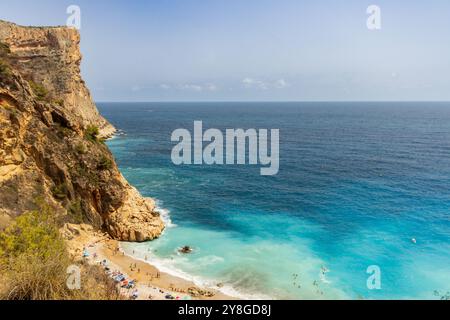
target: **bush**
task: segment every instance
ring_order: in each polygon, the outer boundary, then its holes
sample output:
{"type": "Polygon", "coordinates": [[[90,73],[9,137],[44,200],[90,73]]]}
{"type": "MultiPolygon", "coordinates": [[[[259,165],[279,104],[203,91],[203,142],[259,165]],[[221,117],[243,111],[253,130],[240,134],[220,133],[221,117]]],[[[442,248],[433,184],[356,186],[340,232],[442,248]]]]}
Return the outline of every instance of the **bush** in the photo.
{"type": "Polygon", "coordinates": [[[0,256],[16,257],[22,254],[26,254],[35,255],[45,259],[53,255],[62,251],[65,247],[60,236],[57,226],[57,222],[56,215],[48,205],[40,205],[40,210],[29,212],[18,217],[13,225],[8,228],[4,232],[0,234],[0,256]]]}
{"type": "Polygon", "coordinates": [[[0,41],[0,82],[2,86],[8,86],[11,88],[17,89],[16,84],[12,78],[13,72],[12,72],[10,56],[11,52],[8,46],[0,41]]]}
{"type": "Polygon", "coordinates": [[[0,299],[17,300],[60,300],[65,299],[78,300],[114,300],[121,299],[119,291],[112,280],[107,277],[102,269],[96,266],[76,265],[81,270],[81,290],[70,290],[67,286],[68,275],[67,270],[69,266],[73,265],[66,248],[65,243],[60,235],[55,213],[47,204],[41,204],[39,210],[23,214],[16,219],[12,225],[0,233],[0,286],[0,299]]]}
{"type": "Polygon", "coordinates": [[[57,99],[53,101],[53,103],[61,107],[65,106],[64,105],[64,100],[62,99],[57,99]]]}
{"type": "Polygon", "coordinates": [[[99,129],[97,126],[91,125],[89,126],[88,126],[85,133],[86,139],[92,142],[98,142],[99,130],[99,129]]]}
{"type": "Polygon", "coordinates": [[[54,197],[58,200],[65,200],[68,195],[68,189],[66,184],[64,183],[62,184],[61,184],[52,188],[52,193],[54,197]]]}
{"type": "Polygon", "coordinates": [[[29,82],[29,83],[34,93],[39,101],[47,101],[49,92],[48,91],[42,84],[39,84],[32,81],[29,82]]]}
{"type": "Polygon", "coordinates": [[[6,77],[11,75],[11,71],[8,64],[4,61],[0,59],[0,76],[6,77]]]}
{"type": "Polygon", "coordinates": [[[112,167],[113,163],[111,159],[104,155],[103,154],[98,164],[97,167],[99,170],[110,170],[112,167]]]}
{"type": "Polygon", "coordinates": [[[72,222],[77,223],[79,224],[83,222],[83,212],[81,202],[82,201],[79,200],[72,202],[69,206],[68,210],[67,210],[72,222]]]}
{"type": "Polygon", "coordinates": [[[4,56],[2,57],[9,55],[11,53],[10,49],[8,45],[2,42],[0,42],[0,56],[4,56]]]}
{"type": "Polygon", "coordinates": [[[2,273],[7,279],[6,290],[0,294],[0,298],[18,300],[45,299],[49,298],[56,299],[63,298],[65,279],[66,278],[65,269],[69,265],[69,261],[64,242],[59,233],[56,223],[54,214],[48,206],[43,206],[40,210],[27,213],[17,218],[13,225],[0,234],[0,262],[2,273]]]}
{"type": "Polygon", "coordinates": [[[85,146],[83,145],[85,144],[80,143],[75,146],[75,150],[78,154],[83,155],[81,154],[86,154],[87,150],[85,146]]]}

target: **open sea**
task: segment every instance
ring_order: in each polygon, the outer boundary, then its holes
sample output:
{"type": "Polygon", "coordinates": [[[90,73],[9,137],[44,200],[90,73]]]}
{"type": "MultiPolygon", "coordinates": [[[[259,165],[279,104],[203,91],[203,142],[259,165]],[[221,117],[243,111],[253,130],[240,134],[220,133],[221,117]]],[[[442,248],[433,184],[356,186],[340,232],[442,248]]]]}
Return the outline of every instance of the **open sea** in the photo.
{"type": "Polygon", "coordinates": [[[355,103],[98,103],[101,113],[121,131],[108,143],[125,177],[145,196],[155,198],[168,226],[163,236],[156,241],[139,244],[123,243],[126,252],[142,259],[147,255],[152,264],[167,272],[210,286],[219,286],[225,293],[250,298],[304,299],[439,299],[450,294],[450,103],[355,103]],[[184,128],[192,132],[195,120],[202,120],[204,128],[280,129],[280,170],[277,176],[260,176],[260,166],[216,166],[198,165],[176,166],[171,162],[171,152],[176,143],[171,142],[171,134],[175,129],[184,128]],[[381,289],[371,289],[367,287],[369,266],[379,266],[381,289]],[[178,248],[185,245],[193,246],[194,252],[189,255],[178,254],[178,248]]]}

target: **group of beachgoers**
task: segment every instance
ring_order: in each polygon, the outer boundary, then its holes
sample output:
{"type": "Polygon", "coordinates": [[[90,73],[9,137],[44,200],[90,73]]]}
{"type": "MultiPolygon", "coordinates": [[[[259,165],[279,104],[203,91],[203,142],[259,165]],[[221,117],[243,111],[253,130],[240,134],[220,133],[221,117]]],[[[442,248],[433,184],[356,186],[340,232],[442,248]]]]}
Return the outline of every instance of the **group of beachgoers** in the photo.
{"type": "MultiPolygon", "coordinates": [[[[95,263],[101,266],[109,277],[114,280],[115,283],[128,292],[131,299],[135,300],[139,298],[139,293],[136,287],[136,280],[132,280],[128,278],[125,274],[117,270],[116,271],[112,271],[108,264],[107,260],[105,259],[101,261],[96,261],[95,263]]],[[[82,255],[83,259],[89,259],[90,255],[86,247],[84,247],[82,255]]],[[[94,260],[97,258],[97,254],[93,252],[92,257],[94,260]]]]}
{"type": "MultiPolygon", "coordinates": [[[[127,275],[122,272],[118,270],[112,270],[106,259],[99,261],[95,261],[98,257],[97,253],[89,254],[88,247],[93,248],[95,246],[91,244],[87,247],[84,247],[82,253],[82,257],[84,260],[88,260],[92,257],[95,264],[99,265],[103,268],[105,272],[121,289],[126,290],[126,294],[130,299],[135,300],[139,299],[140,294],[136,285],[138,280],[131,280],[127,275]]],[[[193,298],[189,295],[185,295],[182,297],[173,294],[169,292],[164,291],[159,288],[153,287],[149,282],[149,287],[157,291],[167,300],[190,300],[193,298]]],[[[130,265],[130,269],[132,272],[136,271],[140,274],[140,270],[135,262],[135,264],[130,265]]],[[[171,285],[171,290],[179,293],[186,294],[186,291],[181,289],[175,288],[171,285]]],[[[117,248],[114,254],[120,253],[125,254],[120,248],[117,248]]],[[[160,272],[157,272],[156,277],[157,279],[161,277],[160,272]]],[[[153,300],[154,296],[150,295],[148,297],[149,300],[153,300]]],[[[155,278],[154,276],[151,276],[151,280],[155,278]]],[[[147,273],[148,277],[150,275],[147,273]]],[[[193,290],[192,288],[189,289],[193,290]]]]}

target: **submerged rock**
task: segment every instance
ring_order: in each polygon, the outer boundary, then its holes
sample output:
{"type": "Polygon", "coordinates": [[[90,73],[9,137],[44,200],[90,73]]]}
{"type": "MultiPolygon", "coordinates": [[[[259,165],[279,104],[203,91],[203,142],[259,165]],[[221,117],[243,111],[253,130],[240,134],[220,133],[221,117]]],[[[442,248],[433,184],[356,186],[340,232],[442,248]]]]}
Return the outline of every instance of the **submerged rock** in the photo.
{"type": "Polygon", "coordinates": [[[193,252],[193,249],[189,246],[185,246],[181,248],[180,247],[179,252],[185,254],[189,254],[193,252]]]}

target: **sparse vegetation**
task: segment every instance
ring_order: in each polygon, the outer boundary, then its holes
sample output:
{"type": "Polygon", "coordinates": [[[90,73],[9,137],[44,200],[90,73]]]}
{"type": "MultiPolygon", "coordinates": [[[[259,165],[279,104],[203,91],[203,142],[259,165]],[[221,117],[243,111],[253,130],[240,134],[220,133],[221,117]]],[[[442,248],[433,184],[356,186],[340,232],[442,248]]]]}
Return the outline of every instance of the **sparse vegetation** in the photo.
{"type": "Polygon", "coordinates": [[[0,60],[0,76],[6,77],[7,76],[11,75],[11,72],[9,67],[7,63],[1,59],[0,60]]]}
{"type": "Polygon", "coordinates": [[[39,101],[47,101],[49,93],[47,89],[41,84],[39,84],[33,81],[29,81],[29,83],[34,93],[39,101]]]}
{"type": "Polygon", "coordinates": [[[111,159],[104,155],[102,155],[97,166],[98,169],[101,170],[109,170],[113,167],[112,166],[113,163],[111,159]]]}
{"type": "Polygon", "coordinates": [[[73,132],[72,130],[66,127],[59,125],[57,127],[57,131],[60,136],[65,137],[70,136],[73,132]]]}
{"type": "Polygon", "coordinates": [[[2,286],[0,288],[0,299],[17,300],[54,300],[69,299],[116,300],[121,298],[117,288],[112,280],[108,278],[100,268],[95,266],[78,265],[82,274],[82,281],[80,290],[70,290],[66,284],[68,277],[67,271],[69,266],[74,265],[67,251],[64,241],[59,232],[55,213],[50,206],[43,204],[38,210],[24,214],[17,218],[14,223],[0,234],[0,278],[2,286]]]}
{"type": "Polygon", "coordinates": [[[76,166],[73,171],[73,174],[80,178],[85,179],[86,179],[88,183],[92,186],[98,186],[100,182],[96,170],[91,170],[84,165],[80,164],[81,165],[76,166]]]}
{"type": "Polygon", "coordinates": [[[88,141],[95,143],[95,142],[99,142],[99,129],[97,126],[91,125],[86,128],[85,136],[88,141]]]}
{"type": "Polygon", "coordinates": [[[64,100],[62,99],[57,99],[53,101],[53,103],[61,107],[65,106],[64,105],[64,100]]]}
{"type": "Polygon", "coordinates": [[[64,183],[62,184],[61,184],[52,188],[52,193],[54,197],[58,200],[63,200],[67,198],[68,194],[68,188],[66,184],[64,183]]]}
{"type": "Polygon", "coordinates": [[[80,143],[75,146],[75,151],[80,155],[86,154],[87,152],[87,150],[84,144],[80,143]]]}
{"type": "Polygon", "coordinates": [[[10,114],[10,116],[17,117],[18,117],[18,113],[17,109],[10,105],[7,101],[1,100],[1,97],[0,99],[0,108],[1,108],[9,112],[10,114]]]}
{"type": "Polygon", "coordinates": [[[6,56],[10,54],[11,53],[10,49],[8,45],[2,42],[0,42],[0,56],[6,56]]]}
{"type": "Polygon", "coordinates": [[[0,298],[15,300],[45,299],[47,298],[60,299],[65,292],[64,285],[65,281],[61,281],[66,277],[64,267],[70,263],[66,252],[64,243],[59,233],[50,208],[46,206],[37,211],[27,213],[17,218],[14,224],[0,234],[0,251],[2,275],[6,275],[6,289],[0,294],[0,298]]]}
{"type": "Polygon", "coordinates": [[[2,85],[6,85],[15,88],[15,85],[11,78],[13,74],[11,67],[11,63],[10,58],[11,52],[8,46],[0,41],[0,82],[2,85]]]}
{"type": "Polygon", "coordinates": [[[71,222],[76,223],[78,224],[83,223],[83,212],[81,202],[81,200],[77,200],[70,203],[70,204],[67,211],[71,219],[71,222]]]}

